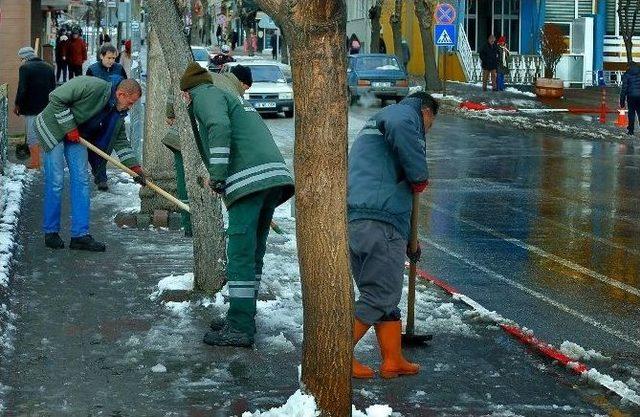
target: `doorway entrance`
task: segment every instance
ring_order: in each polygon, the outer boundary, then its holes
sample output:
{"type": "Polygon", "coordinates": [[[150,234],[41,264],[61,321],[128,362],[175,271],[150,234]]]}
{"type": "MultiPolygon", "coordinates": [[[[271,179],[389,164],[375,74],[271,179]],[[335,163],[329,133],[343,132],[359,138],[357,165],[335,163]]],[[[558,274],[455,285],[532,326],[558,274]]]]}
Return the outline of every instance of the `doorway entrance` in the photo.
{"type": "Polygon", "coordinates": [[[465,17],[465,27],[470,46],[473,51],[478,52],[485,44],[490,34],[494,34],[497,40],[500,36],[505,36],[510,52],[519,53],[520,47],[520,0],[466,0],[467,4],[466,7],[467,13],[465,17]]]}

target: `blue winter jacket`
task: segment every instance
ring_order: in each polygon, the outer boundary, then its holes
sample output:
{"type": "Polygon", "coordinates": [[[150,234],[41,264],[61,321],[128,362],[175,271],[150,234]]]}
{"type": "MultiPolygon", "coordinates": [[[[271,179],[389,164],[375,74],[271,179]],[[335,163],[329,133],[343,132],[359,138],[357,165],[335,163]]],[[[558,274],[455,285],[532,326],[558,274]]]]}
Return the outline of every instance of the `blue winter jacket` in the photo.
{"type": "Polygon", "coordinates": [[[412,195],[410,184],[428,181],[428,169],[426,159],[426,141],[420,100],[416,98],[405,98],[399,103],[386,107],[371,118],[360,132],[353,145],[349,155],[348,184],[347,197],[349,222],[362,219],[376,220],[392,224],[408,241],[410,226],[410,217],[412,206],[412,195]]]}
{"type": "Polygon", "coordinates": [[[622,81],[620,97],[620,103],[621,107],[625,107],[626,99],[629,97],[640,98],[640,66],[636,64],[632,64],[630,68],[626,71],[622,78],[622,81]]]}
{"type": "Polygon", "coordinates": [[[99,60],[88,67],[86,73],[87,76],[94,76],[102,79],[109,82],[113,82],[112,77],[117,76],[117,79],[126,79],[127,77],[126,73],[122,65],[118,63],[114,63],[110,68],[105,67],[99,60]]]}

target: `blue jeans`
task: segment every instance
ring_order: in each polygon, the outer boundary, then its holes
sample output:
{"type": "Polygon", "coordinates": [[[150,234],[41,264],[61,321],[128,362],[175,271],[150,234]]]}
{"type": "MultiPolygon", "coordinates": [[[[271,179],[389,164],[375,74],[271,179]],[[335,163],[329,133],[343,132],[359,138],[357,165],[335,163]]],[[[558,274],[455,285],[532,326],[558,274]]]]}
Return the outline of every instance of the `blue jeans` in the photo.
{"type": "Polygon", "coordinates": [[[497,82],[497,90],[500,91],[504,91],[505,87],[505,74],[498,71],[496,80],[497,82]]]}
{"type": "Polygon", "coordinates": [[[87,149],[81,144],[63,141],[57,145],[50,151],[44,153],[44,173],[45,181],[43,233],[56,233],[60,231],[61,206],[61,196],[64,184],[64,176],[65,160],[69,169],[71,198],[71,237],[80,237],[89,234],[90,206],[90,193],[87,157],[87,149]]]}

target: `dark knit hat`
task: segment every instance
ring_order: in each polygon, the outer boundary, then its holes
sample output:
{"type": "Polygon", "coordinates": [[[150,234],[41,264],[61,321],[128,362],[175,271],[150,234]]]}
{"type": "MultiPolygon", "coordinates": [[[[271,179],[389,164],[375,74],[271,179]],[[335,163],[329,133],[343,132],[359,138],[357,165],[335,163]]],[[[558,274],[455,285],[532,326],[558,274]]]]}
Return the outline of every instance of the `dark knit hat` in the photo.
{"type": "Polygon", "coordinates": [[[249,67],[241,65],[234,65],[230,71],[237,77],[239,81],[245,84],[250,87],[251,87],[253,81],[252,76],[251,70],[249,67]]]}
{"type": "Polygon", "coordinates": [[[204,84],[212,84],[212,80],[209,71],[205,68],[201,67],[197,62],[192,61],[187,67],[185,71],[180,80],[180,89],[183,91],[187,91],[199,85],[204,84]]]}

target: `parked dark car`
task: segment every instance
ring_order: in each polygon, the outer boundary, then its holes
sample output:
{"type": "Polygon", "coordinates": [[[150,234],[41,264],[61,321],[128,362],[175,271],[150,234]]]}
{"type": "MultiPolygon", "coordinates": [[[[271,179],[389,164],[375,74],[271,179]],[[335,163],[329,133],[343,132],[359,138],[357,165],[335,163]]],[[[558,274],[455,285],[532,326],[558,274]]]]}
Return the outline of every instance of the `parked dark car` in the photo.
{"type": "Polygon", "coordinates": [[[356,54],[348,57],[347,80],[349,90],[350,104],[355,103],[361,96],[370,94],[382,100],[383,107],[387,100],[394,100],[398,102],[404,98],[409,92],[408,80],[406,71],[394,55],[384,54],[356,54]]]}

